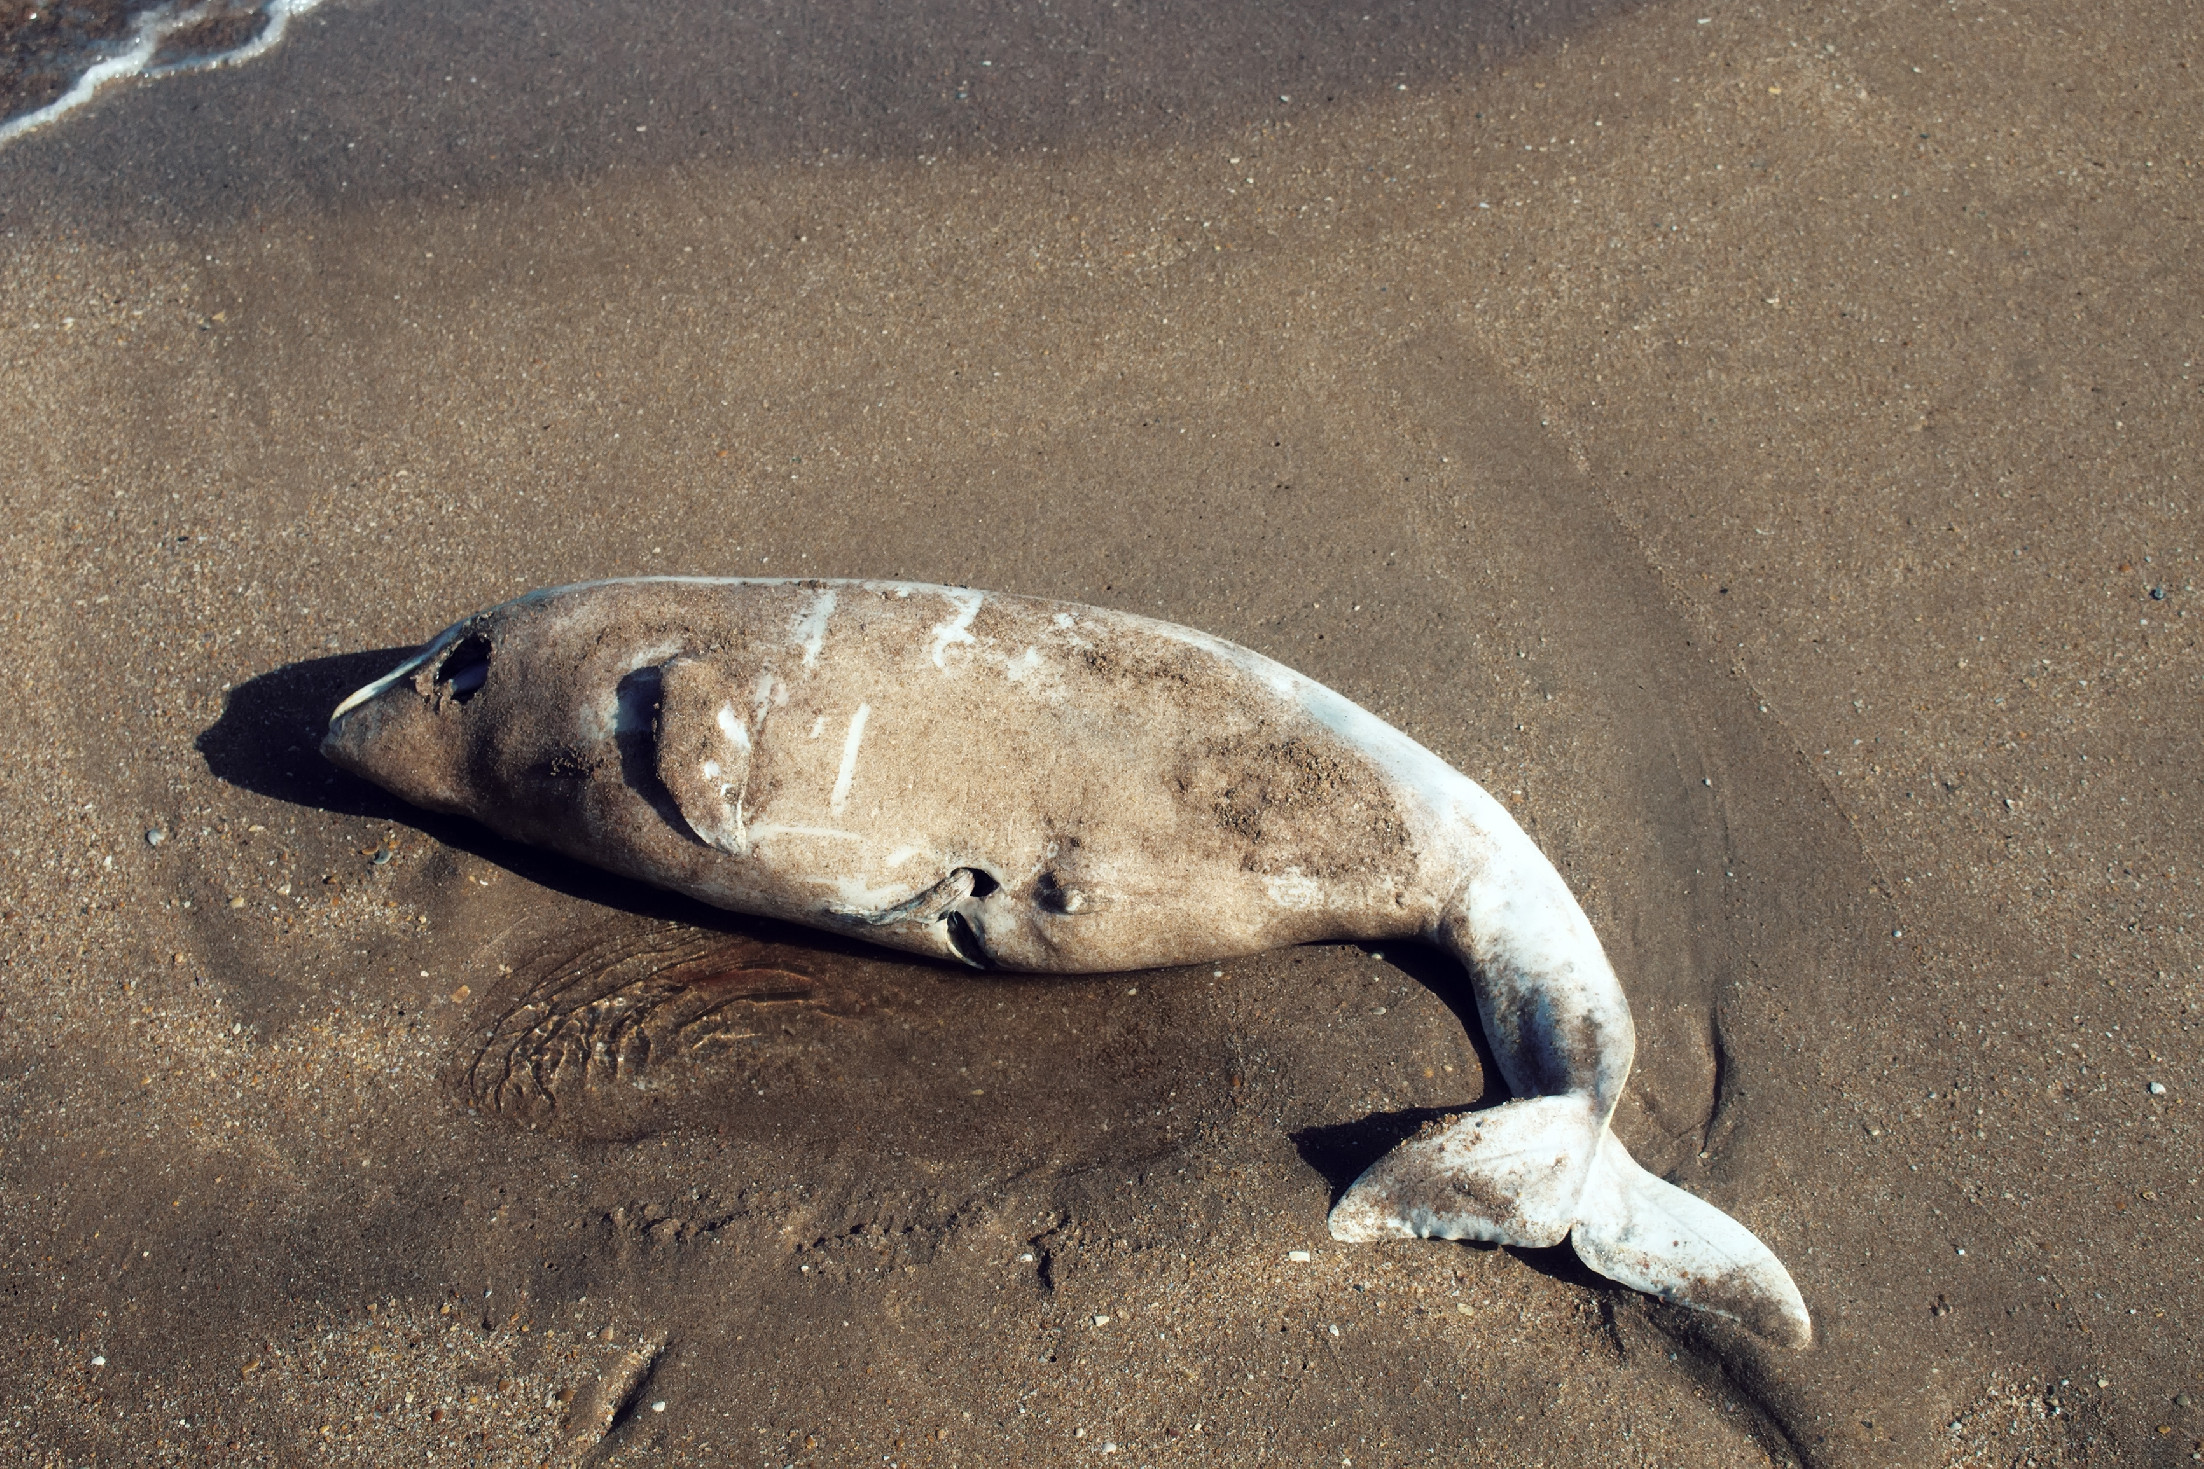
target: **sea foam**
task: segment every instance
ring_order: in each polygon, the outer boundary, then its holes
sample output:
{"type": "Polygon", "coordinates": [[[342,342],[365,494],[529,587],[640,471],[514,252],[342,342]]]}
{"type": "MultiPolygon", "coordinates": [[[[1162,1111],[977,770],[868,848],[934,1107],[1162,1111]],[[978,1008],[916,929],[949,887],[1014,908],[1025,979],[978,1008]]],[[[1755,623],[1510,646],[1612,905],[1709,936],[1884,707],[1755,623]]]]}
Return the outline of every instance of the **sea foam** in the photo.
{"type": "Polygon", "coordinates": [[[315,8],[322,0],[269,0],[262,9],[266,23],[245,43],[227,51],[193,56],[154,65],[164,40],[183,30],[233,12],[217,0],[195,0],[191,3],[167,3],[137,15],[122,47],[91,62],[63,94],[47,105],[0,122],[0,146],[43,127],[90,102],[102,88],[115,81],[141,76],[158,77],[233,65],[257,58],[280,43],[292,19],[315,8]]]}

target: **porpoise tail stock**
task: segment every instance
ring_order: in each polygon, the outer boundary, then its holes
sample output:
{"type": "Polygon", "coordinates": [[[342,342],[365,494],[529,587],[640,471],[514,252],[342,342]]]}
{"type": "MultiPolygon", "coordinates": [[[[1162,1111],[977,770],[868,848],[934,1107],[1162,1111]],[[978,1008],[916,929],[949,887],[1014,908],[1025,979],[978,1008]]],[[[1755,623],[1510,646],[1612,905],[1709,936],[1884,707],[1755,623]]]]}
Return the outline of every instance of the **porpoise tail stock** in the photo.
{"type": "Polygon", "coordinates": [[[1484,1031],[1515,1101],[1433,1123],[1372,1165],[1343,1195],[1328,1220],[1334,1238],[1358,1243],[1391,1237],[1462,1239],[1543,1249],[1570,1239],[1579,1258],[1597,1273],[1644,1292],[1737,1320],[1772,1339],[1803,1348],[1812,1339],[1809,1314],[1788,1272],[1763,1242],[1721,1210],[1640,1168],[1608,1126],[1634,1058],[1635,1034],[1627,1000],[1590,924],[1561,877],[1509,815],[1482,789],[1456,775],[1461,787],[1448,792],[1463,836],[1465,875],[1427,936],[1470,970],[1484,1031]]]}
{"type": "Polygon", "coordinates": [[[1588,920],[1549,861],[1492,796],[1409,737],[1335,692],[1258,653],[1183,627],[1108,609],[916,583],[653,577],[538,591],[467,618],[337,706],[322,747],[326,757],[412,801],[731,910],[789,920],[975,967],[1075,974],[1207,962],[1300,943],[1429,937],[1469,969],[1484,1029],[1516,1100],[1436,1126],[1374,1164],[1332,1211],[1331,1231],[1344,1241],[1418,1235],[1549,1247],[1567,1238],[1598,1273],[1803,1346],[1812,1333],[1801,1297],[1776,1257],[1727,1214],[1640,1169],[1608,1129],[1635,1055],[1630,1007],[1588,920]]]}

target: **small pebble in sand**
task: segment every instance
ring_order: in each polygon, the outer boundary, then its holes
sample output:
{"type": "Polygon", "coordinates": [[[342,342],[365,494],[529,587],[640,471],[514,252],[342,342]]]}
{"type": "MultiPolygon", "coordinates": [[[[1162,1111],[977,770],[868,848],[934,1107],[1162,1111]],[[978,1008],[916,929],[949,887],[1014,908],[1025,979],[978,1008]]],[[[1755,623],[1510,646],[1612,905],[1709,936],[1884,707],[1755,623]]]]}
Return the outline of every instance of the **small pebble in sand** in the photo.
{"type": "Polygon", "coordinates": [[[2153,1096],[2162,1096],[2166,1094],[2168,1089],[2162,1082],[2153,1081],[2148,1084],[2148,1093],[2153,1096]]]}
{"type": "Polygon", "coordinates": [[[664,1400],[658,1400],[651,1403],[651,1411],[655,1413],[663,1413],[666,1409],[667,1405],[664,1400]]]}
{"type": "Polygon", "coordinates": [[[154,827],[145,831],[144,840],[148,846],[159,846],[167,840],[168,834],[164,828],[154,827]]]}
{"type": "Polygon", "coordinates": [[[1101,1314],[1093,1316],[1092,1321],[1093,1325],[1097,1327],[1107,1326],[1112,1318],[1109,1315],[1101,1314]]]}
{"type": "Polygon", "coordinates": [[[1288,1261],[1296,1263],[1309,1263],[1312,1258],[1311,1252],[1307,1250],[1293,1250],[1288,1253],[1288,1261]]]}

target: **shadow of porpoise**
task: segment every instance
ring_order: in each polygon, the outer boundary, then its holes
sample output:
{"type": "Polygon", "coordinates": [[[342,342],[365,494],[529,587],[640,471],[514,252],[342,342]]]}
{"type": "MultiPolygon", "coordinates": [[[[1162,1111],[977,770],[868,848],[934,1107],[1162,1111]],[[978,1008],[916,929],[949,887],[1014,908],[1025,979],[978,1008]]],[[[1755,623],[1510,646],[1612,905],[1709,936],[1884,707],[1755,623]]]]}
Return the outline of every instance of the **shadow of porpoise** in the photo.
{"type": "Polygon", "coordinates": [[[1330,1191],[1330,1203],[1335,1207],[1350,1186],[1373,1162],[1416,1134],[1424,1125],[1469,1110],[1464,1108],[1410,1108],[1369,1114],[1354,1121],[1309,1127],[1295,1132],[1290,1137],[1303,1162],[1325,1179],[1330,1191]]]}
{"type": "Polygon", "coordinates": [[[413,828],[440,843],[479,856],[555,890],[633,910],[693,921],[712,910],[610,875],[591,872],[554,855],[505,840],[471,820],[421,809],[324,759],[319,748],[333,709],[349,694],[395,668],[418,649],[403,646],[304,660],[263,673],[231,689],[221,717],[193,742],[213,775],[228,784],[289,804],[413,828]],[[683,912],[665,911],[668,903],[682,904],[683,912]]]}
{"type": "Polygon", "coordinates": [[[229,784],[285,802],[350,815],[415,822],[425,815],[375,786],[325,761],[318,751],[332,710],[348,694],[390,671],[417,650],[410,648],[389,648],[300,661],[257,676],[231,690],[220,718],[193,742],[213,775],[229,784]]]}

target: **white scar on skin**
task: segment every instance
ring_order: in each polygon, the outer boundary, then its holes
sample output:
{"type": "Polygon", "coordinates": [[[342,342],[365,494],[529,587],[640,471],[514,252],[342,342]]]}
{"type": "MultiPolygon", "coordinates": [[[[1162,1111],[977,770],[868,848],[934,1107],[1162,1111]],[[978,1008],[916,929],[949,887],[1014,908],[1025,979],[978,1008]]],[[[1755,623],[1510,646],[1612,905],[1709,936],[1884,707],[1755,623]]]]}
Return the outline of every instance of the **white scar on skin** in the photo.
{"type": "Polygon", "coordinates": [[[850,722],[844,745],[839,772],[830,797],[830,810],[838,815],[845,809],[856,768],[860,746],[870,711],[869,703],[860,703],[850,722]]]}
{"type": "Polygon", "coordinates": [[[828,621],[836,605],[836,593],[830,589],[819,592],[809,606],[796,620],[793,631],[797,642],[802,649],[802,666],[807,669],[815,666],[825,639],[828,621]]]}
{"type": "Polygon", "coordinates": [[[775,702],[785,702],[785,688],[781,686],[771,670],[767,669],[761,673],[753,689],[753,722],[762,734],[765,720],[775,702]]]}
{"type": "Polygon", "coordinates": [[[719,729],[736,748],[747,754],[751,747],[748,730],[730,704],[724,704],[715,718],[719,729]]]}
{"type": "Polygon", "coordinates": [[[946,670],[945,653],[951,643],[975,644],[976,640],[968,630],[985,600],[985,594],[961,589],[945,589],[942,594],[957,609],[956,614],[933,627],[932,660],[937,667],[946,670]]]}

